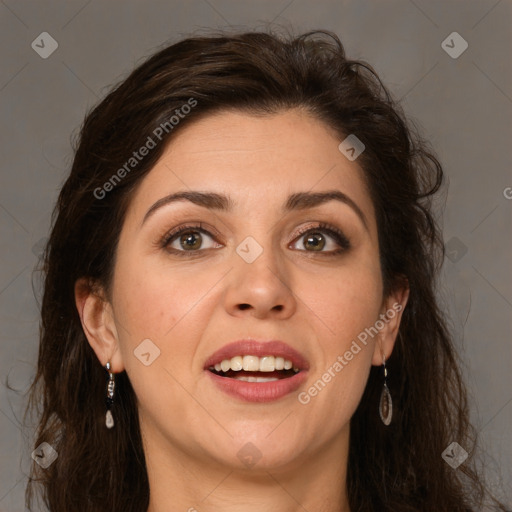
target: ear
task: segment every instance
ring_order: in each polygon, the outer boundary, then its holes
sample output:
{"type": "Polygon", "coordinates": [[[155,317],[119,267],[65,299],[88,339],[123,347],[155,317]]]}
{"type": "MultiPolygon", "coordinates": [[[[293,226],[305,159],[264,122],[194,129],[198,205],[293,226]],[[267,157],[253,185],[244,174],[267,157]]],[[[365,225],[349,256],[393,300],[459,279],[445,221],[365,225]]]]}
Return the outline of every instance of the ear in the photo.
{"type": "MultiPolygon", "coordinates": [[[[410,290],[408,280],[404,277],[399,286],[388,296],[384,298],[379,319],[385,326],[379,330],[373,354],[372,365],[381,366],[383,362],[383,356],[387,359],[390,357],[397,337],[401,318],[409,297],[410,290]]],[[[375,325],[380,325],[377,320],[375,325]]]]}
{"type": "Polygon", "coordinates": [[[75,302],[81,321],[82,327],[90,345],[103,367],[110,361],[112,373],[117,373],[124,370],[124,365],[119,347],[119,340],[114,318],[112,306],[106,299],[106,295],[101,287],[99,287],[86,278],[81,278],[75,284],[75,302]]]}

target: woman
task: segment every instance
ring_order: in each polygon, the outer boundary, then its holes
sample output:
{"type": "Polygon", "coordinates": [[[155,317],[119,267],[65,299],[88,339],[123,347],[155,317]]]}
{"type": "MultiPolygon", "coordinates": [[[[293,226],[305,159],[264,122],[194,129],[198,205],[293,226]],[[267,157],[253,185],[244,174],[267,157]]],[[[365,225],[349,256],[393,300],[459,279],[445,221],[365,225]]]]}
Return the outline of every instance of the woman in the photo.
{"type": "Polygon", "coordinates": [[[71,173],[60,193],[46,256],[41,346],[31,402],[44,401],[35,449],[45,442],[57,454],[46,468],[34,463],[33,478],[41,480],[46,505],[52,511],[330,511],[477,511],[487,498],[472,462],[473,446],[465,394],[449,332],[434,295],[435,277],[443,258],[442,239],[429,204],[443,181],[442,168],[367,64],[347,59],[340,41],[331,33],[318,32],[291,39],[258,33],[188,39],[163,49],[134,71],[88,115],[83,126],[71,173]]]}

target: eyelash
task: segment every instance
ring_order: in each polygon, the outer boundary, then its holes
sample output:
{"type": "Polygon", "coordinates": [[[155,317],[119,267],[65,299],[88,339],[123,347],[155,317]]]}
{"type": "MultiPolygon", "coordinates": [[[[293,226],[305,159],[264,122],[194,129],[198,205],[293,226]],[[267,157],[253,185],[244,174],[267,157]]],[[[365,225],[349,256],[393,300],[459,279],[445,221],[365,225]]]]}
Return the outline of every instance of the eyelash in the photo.
{"type": "MultiPolygon", "coordinates": [[[[298,234],[293,241],[294,241],[298,238],[302,237],[309,233],[322,232],[327,234],[333,238],[340,248],[334,251],[321,252],[317,253],[326,256],[335,256],[347,251],[351,248],[350,242],[341,230],[331,225],[321,222],[314,226],[309,226],[300,228],[298,234]]],[[[315,253],[315,251],[304,251],[302,252],[310,252],[315,253]]]]}
{"type": "MultiPolygon", "coordinates": [[[[302,252],[311,252],[325,256],[335,256],[348,251],[351,247],[351,243],[341,230],[331,225],[324,223],[319,223],[314,226],[308,226],[300,229],[297,235],[290,244],[299,238],[304,236],[309,233],[322,232],[333,238],[340,248],[334,251],[321,252],[303,250],[302,252]]],[[[203,228],[202,222],[201,224],[185,225],[175,229],[165,234],[160,243],[161,248],[179,256],[190,257],[199,256],[199,253],[204,250],[189,251],[170,249],[167,247],[175,238],[184,233],[196,231],[210,236],[214,239],[214,235],[207,230],[203,228]]]]}

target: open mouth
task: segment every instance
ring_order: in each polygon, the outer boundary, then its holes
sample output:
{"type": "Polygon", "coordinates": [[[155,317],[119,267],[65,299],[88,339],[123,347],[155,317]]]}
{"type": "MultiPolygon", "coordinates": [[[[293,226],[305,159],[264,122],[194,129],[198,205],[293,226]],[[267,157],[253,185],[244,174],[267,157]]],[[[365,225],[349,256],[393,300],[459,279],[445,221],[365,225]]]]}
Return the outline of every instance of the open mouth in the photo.
{"type": "Polygon", "coordinates": [[[222,391],[238,400],[256,403],[270,402],[283,398],[297,390],[307,379],[309,367],[307,360],[294,350],[280,342],[272,342],[264,344],[253,342],[237,343],[219,351],[208,359],[204,368],[211,378],[213,383],[222,391]]]}
{"type": "Polygon", "coordinates": [[[248,382],[270,382],[290,378],[300,372],[300,369],[294,365],[292,361],[280,356],[268,355],[260,357],[253,355],[240,355],[224,359],[212,365],[208,365],[208,370],[216,375],[227,378],[248,382]]]}
{"type": "Polygon", "coordinates": [[[292,377],[297,374],[300,370],[296,369],[265,371],[253,371],[239,370],[237,371],[230,369],[224,372],[222,369],[218,371],[213,366],[208,369],[213,373],[222,377],[234,379],[247,382],[268,382],[275,381],[292,377]]]}

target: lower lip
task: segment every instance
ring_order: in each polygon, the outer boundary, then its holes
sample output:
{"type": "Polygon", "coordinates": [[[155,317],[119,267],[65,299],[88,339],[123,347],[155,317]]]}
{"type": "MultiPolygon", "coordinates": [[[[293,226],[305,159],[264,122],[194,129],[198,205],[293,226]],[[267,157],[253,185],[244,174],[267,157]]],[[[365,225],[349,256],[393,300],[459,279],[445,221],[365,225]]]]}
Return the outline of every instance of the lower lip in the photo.
{"type": "Polygon", "coordinates": [[[213,373],[209,370],[205,370],[213,380],[214,384],[218,386],[221,390],[229,395],[242,400],[250,402],[269,402],[277,400],[297,390],[307,377],[307,371],[303,370],[291,377],[267,382],[248,382],[242,381],[232,378],[222,377],[213,373]]]}

